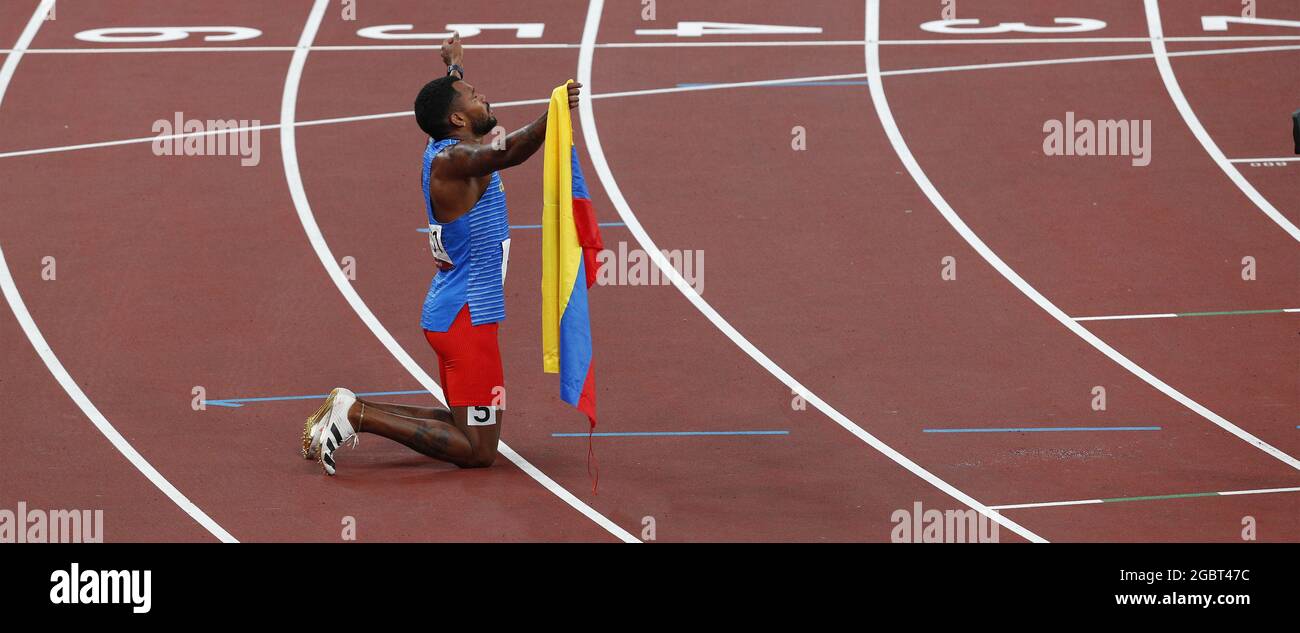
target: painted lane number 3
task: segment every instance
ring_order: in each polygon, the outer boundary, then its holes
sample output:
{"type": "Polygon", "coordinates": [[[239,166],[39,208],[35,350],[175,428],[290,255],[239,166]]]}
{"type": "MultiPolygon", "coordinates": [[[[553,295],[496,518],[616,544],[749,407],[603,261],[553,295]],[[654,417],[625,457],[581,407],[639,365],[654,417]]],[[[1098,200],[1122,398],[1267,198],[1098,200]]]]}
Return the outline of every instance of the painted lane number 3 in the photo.
{"type": "Polygon", "coordinates": [[[988,34],[1011,33],[1072,33],[1094,31],[1106,28],[1106,22],[1100,20],[1088,18],[1060,17],[1054,18],[1055,26],[1043,26],[1029,25],[1022,22],[1011,22],[988,26],[975,26],[981,23],[979,19],[949,19],[926,22],[920,25],[921,29],[929,32],[945,34],[988,34]]]}

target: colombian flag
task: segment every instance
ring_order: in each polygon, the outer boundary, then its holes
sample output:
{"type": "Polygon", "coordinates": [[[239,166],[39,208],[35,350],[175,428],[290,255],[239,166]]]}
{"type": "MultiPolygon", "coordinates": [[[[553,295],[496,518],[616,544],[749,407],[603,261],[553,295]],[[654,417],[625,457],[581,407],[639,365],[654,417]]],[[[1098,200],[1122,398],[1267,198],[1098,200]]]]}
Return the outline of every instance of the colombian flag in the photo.
{"type": "Polygon", "coordinates": [[[593,355],[588,307],[588,290],[595,282],[598,266],[596,255],[603,247],[592,205],[580,168],[573,137],[566,84],[553,90],[549,104],[544,160],[542,234],[542,335],[544,372],[560,374],[560,395],[564,401],[576,407],[588,417],[591,430],[595,428],[595,390],[592,366],[593,355]]]}

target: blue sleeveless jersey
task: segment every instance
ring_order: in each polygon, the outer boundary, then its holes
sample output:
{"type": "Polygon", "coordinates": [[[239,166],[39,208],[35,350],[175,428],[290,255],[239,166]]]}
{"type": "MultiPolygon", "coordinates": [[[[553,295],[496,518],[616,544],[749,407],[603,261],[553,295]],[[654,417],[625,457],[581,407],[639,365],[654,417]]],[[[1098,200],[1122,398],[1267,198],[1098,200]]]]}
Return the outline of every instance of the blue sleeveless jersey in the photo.
{"type": "Polygon", "coordinates": [[[433,278],[423,306],[421,324],[424,329],[437,332],[446,332],[463,306],[468,303],[472,325],[478,325],[502,321],[505,317],[503,284],[509,248],[509,226],[505,193],[499,173],[494,172],[487,188],[473,208],[451,223],[439,223],[434,214],[430,192],[430,182],[433,159],[444,149],[460,141],[453,139],[434,141],[430,139],[423,157],[422,186],[430,230],[431,248],[440,237],[440,245],[453,264],[451,270],[440,270],[433,278]]]}

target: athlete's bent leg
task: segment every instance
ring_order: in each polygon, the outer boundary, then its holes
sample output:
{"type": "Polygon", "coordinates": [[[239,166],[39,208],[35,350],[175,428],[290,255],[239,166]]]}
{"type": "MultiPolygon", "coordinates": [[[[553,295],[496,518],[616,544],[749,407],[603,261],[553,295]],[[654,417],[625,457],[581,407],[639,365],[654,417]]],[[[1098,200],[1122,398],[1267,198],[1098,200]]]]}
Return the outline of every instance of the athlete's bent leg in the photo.
{"type": "Polygon", "coordinates": [[[420,410],[416,407],[404,407],[405,412],[426,414],[430,417],[414,417],[392,412],[386,407],[377,407],[368,401],[358,400],[349,411],[348,418],[355,431],[375,434],[400,443],[427,456],[465,468],[478,468],[491,466],[496,456],[503,412],[499,410],[487,411],[488,407],[456,407],[450,413],[451,421],[445,421],[432,416],[444,417],[449,413],[443,409],[420,410]],[[490,415],[493,424],[483,425],[490,415]]]}
{"type": "Polygon", "coordinates": [[[366,405],[368,411],[372,408],[379,409],[397,415],[410,418],[438,420],[449,423],[453,422],[452,414],[448,409],[441,407],[422,407],[357,399],[366,405]]]}
{"type": "MultiPolygon", "coordinates": [[[[443,332],[425,330],[425,336],[438,357],[439,376],[450,408],[450,420],[446,419],[446,411],[439,417],[443,426],[430,426],[436,430],[422,431],[417,438],[408,429],[417,421],[405,418],[400,426],[390,426],[385,429],[400,434],[396,439],[426,454],[438,456],[406,441],[421,440],[421,445],[444,452],[442,431],[450,427],[463,438],[464,444],[457,443],[454,459],[441,458],[465,468],[481,468],[491,466],[496,458],[504,407],[503,373],[498,341],[498,322],[473,326],[468,304],[462,306],[451,325],[443,332]]],[[[394,414],[401,416],[405,412],[386,409],[385,423],[392,423],[394,414]]]]}

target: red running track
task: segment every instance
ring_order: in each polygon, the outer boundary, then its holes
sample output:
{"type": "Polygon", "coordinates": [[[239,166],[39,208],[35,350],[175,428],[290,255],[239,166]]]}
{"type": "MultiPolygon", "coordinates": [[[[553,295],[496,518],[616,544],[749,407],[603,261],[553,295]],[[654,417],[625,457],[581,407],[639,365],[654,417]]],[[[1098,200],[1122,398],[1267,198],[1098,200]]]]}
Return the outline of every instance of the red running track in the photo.
{"type": "MultiPolygon", "coordinates": [[[[790,431],[788,436],[600,438],[601,494],[591,495],[583,442],[551,435],[582,430],[581,416],[557,401],[553,379],[537,371],[537,231],[515,230],[503,343],[512,417],[503,437],[523,457],[602,516],[638,538],[653,517],[656,540],[889,540],[896,509],[965,507],[931,483],[936,479],[989,506],[1300,487],[1297,469],[1222,429],[1107,357],[1008,283],[940,214],[901,161],[866,83],[865,2],[711,2],[707,8],[664,5],[648,26],[636,1],[603,2],[597,42],[656,45],[594,48],[590,85],[597,94],[715,83],[851,74],[844,84],[721,88],[595,99],[593,106],[603,152],[583,159],[601,221],[623,221],[593,160],[606,161],[627,206],[658,246],[705,253],[704,300],[769,359],[850,422],[916,463],[928,482],[862,441],[817,406],[793,407],[791,388],[741,349],[672,286],[602,286],[592,295],[603,431],[790,431]],[[766,42],[763,46],[675,46],[686,38],[634,34],[691,20],[820,26],[821,34],[693,37],[691,43],[766,42]],[[923,433],[923,428],[1160,426],[1157,432],[923,433]],[[791,151],[792,127],[806,129],[808,151],[791,151]],[[1107,410],[1090,408],[1094,386],[1107,389],[1107,410]],[[942,258],[956,259],[957,280],[940,279],[942,258]]],[[[260,2],[224,3],[220,11],[143,0],[66,9],[40,27],[0,103],[0,178],[6,183],[0,245],[18,293],[69,375],[147,462],[236,540],[338,540],[344,516],[355,518],[361,540],[613,540],[617,538],[503,459],[489,471],[459,472],[371,436],[343,455],[338,478],[296,458],[297,429],[313,402],[287,399],[192,411],[191,388],[203,385],[210,399],[317,395],[340,383],[365,392],[421,389],[334,286],[305,236],[284,170],[278,128],[262,132],[259,165],[240,168],[237,157],[155,157],[148,142],[14,155],[20,152],[151,136],[152,121],[174,117],[279,121],[287,72],[314,3],[298,0],[270,15],[260,2]],[[236,24],[261,29],[257,51],[54,53],[40,49],[135,47],[75,40],[87,28],[168,24],[236,24]],[[42,257],[57,258],[57,280],[41,280],[42,257]]],[[[1155,66],[1142,2],[1100,3],[1088,12],[1108,27],[1085,35],[1134,41],[962,44],[897,42],[1030,37],[943,35],[920,30],[940,9],[888,0],[880,10],[882,84],[899,131],[925,175],[972,232],[1036,290],[1072,317],[1300,308],[1297,244],[1232,183],[1189,130],[1155,66]],[[1124,158],[1044,157],[1042,123],[1073,110],[1083,117],[1151,120],[1153,163],[1136,169],[1124,158]],[[896,74],[897,70],[1122,55],[1133,59],[896,74]],[[1258,279],[1241,280],[1241,257],[1257,259],[1258,279]]],[[[429,276],[414,169],[423,140],[407,115],[297,127],[296,152],[306,199],[332,254],[356,258],[355,292],[406,352],[433,373],[416,317],[429,276]]],[[[438,63],[431,49],[329,49],[377,44],[356,34],[362,26],[411,23],[430,33],[451,22],[546,22],[539,41],[487,30],[467,43],[566,47],[470,48],[466,60],[475,83],[496,104],[543,98],[553,86],[577,75],[588,2],[569,0],[542,9],[481,2],[470,15],[429,16],[410,1],[363,7],[354,23],[327,9],[301,74],[297,121],[402,112],[438,63]]],[[[60,388],[16,320],[5,317],[0,381],[18,413],[0,471],[0,506],[103,507],[108,541],[213,539],[110,445],[60,388]]],[[[1083,322],[1087,330],[1172,387],[1288,456],[1300,454],[1294,348],[1296,313],[1083,322]]],[[[1240,541],[1242,517],[1255,517],[1261,540],[1300,540],[1300,495],[1279,493],[1009,509],[1002,514],[1043,540],[1240,541]]],[[[1173,57],[1172,66],[1191,107],[1228,158],[1286,156],[1288,96],[1274,86],[1300,50],[1173,57]]],[[[1041,24],[1079,12],[1065,2],[984,2],[977,8],[981,21],[1041,24]]],[[[1240,166],[1245,177],[1292,222],[1300,221],[1290,169],[1240,166]]],[[[531,162],[504,175],[516,224],[535,224],[541,163],[531,162]]],[[[1211,1],[1161,4],[1166,36],[1203,37],[1198,17],[1224,10],[1211,1]]],[[[0,7],[1,41],[17,42],[38,2],[0,7]]],[[[1171,52],[1297,44],[1300,40],[1170,41],[1171,52]]],[[[507,128],[529,121],[544,105],[498,106],[507,128]]],[[[629,228],[607,227],[606,245],[638,247],[629,228]]],[[[1300,36],[1298,29],[1246,26],[1251,37],[1300,36]]],[[[214,47],[193,38],[160,46],[214,47]]]]}

